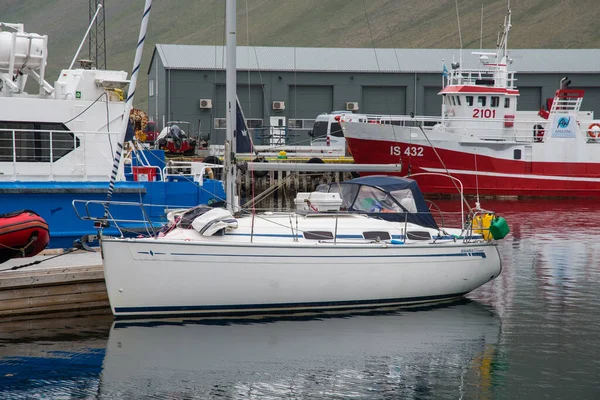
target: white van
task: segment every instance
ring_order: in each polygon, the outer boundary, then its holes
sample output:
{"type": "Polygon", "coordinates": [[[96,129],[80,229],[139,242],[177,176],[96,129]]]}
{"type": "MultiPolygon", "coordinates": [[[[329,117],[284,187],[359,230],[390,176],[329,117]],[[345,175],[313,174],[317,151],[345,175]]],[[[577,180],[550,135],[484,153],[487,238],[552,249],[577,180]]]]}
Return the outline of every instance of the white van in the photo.
{"type": "Polygon", "coordinates": [[[349,111],[332,111],[334,112],[321,114],[316,117],[310,136],[312,137],[311,146],[327,146],[328,140],[330,148],[343,149],[346,147],[346,143],[340,124],[340,120],[362,122],[367,122],[367,116],[363,114],[355,114],[349,111]]]}

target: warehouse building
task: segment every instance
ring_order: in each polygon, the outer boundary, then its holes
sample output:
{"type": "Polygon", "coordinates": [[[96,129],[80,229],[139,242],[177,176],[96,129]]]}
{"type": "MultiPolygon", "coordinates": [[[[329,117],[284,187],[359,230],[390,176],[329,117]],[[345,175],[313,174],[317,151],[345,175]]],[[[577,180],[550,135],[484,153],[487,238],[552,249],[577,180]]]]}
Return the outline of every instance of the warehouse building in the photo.
{"type": "MultiPolygon", "coordinates": [[[[237,51],[237,94],[257,144],[269,144],[273,136],[282,136],[287,144],[310,144],[309,134],[316,116],[321,113],[342,110],[371,114],[407,114],[439,116],[441,111],[442,68],[458,61],[466,68],[478,68],[480,64],[479,56],[471,54],[475,50],[425,49],[305,48],[238,46],[237,51]]],[[[186,121],[190,123],[194,134],[204,137],[212,144],[222,144],[225,136],[225,65],[224,46],[209,46],[156,44],[148,72],[148,115],[162,128],[167,121],[186,121]]],[[[547,97],[553,97],[561,79],[566,75],[571,81],[571,88],[585,89],[582,110],[594,111],[596,116],[600,116],[600,49],[524,49],[510,51],[512,62],[509,69],[516,72],[517,86],[520,92],[518,110],[540,110],[547,97]]]]}

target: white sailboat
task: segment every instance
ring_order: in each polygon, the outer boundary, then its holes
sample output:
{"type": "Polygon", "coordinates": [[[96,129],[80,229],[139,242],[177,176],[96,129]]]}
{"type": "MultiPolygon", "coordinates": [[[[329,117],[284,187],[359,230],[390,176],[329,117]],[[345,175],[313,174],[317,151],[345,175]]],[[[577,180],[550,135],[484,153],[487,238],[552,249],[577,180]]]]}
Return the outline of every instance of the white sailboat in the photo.
{"type": "Polygon", "coordinates": [[[498,276],[501,271],[501,261],[497,246],[486,231],[474,232],[472,225],[454,230],[438,227],[425,204],[422,194],[412,179],[381,177],[383,182],[363,181],[326,192],[300,193],[296,201],[298,211],[242,215],[236,208],[235,184],[236,166],[231,162],[235,152],[236,110],[235,41],[236,35],[235,0],[228,0],[227,5],[227,133],[225,157],[227,209],[196,208],[173,217],[173,223],[157,236],[143,238],[101,237],[101,242],[106,284],[113,314],[117,317],[165,317],[198,314],[230,315],[313,310],[335,310],[437,302],[460,297],[498,276]],[[384,214],[400,216],[394,220],[379,218],[384,214]],[[339,211],[343,202],[348,211],[339,211]],[[367,215],[374,211],[378,217],[367,215]]]}

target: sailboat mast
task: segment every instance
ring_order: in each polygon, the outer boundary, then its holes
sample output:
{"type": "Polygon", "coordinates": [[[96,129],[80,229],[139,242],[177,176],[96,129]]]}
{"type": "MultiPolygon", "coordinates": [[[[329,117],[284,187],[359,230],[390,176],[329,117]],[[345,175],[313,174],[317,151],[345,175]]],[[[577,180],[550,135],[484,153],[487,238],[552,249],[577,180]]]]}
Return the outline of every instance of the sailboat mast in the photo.
{"type": "Polygon", "coordinates": [[[224,166],[226,174],[225,178],[226,208],[231,211],[235,211],[236,206],[235,187],[235,164],[236,142],[235,138],[236,126],[236,43],[236,0],[227,0],[226,5],[226,30],[227,34],[226,41],[226,127],[224,166]]]}

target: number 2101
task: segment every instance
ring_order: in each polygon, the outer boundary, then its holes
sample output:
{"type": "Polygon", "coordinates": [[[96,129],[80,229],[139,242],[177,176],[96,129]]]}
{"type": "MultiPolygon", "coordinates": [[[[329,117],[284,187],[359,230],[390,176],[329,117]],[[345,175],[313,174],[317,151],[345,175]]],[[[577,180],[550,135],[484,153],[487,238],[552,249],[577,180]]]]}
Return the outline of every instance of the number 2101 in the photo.
{"type": "Polygon", "coordinates": [[[475,118],[496,118],[496,110],[484,109],[475,109],[474,108],[472,117],[475,118]]]}

